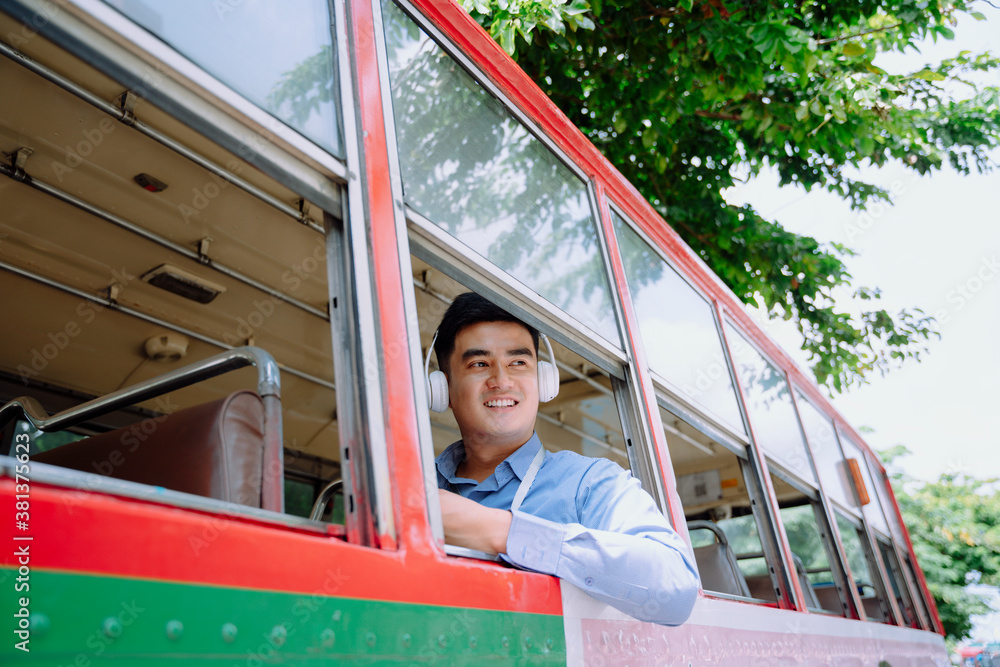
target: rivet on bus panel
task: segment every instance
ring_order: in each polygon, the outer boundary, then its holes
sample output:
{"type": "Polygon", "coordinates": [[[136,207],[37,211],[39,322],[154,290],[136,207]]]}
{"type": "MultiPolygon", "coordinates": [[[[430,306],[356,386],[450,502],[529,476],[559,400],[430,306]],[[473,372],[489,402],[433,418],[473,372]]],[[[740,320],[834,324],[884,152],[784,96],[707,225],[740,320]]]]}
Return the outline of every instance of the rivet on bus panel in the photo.
{"type": "Polygon", "coordinates": [[[123,632],[123,627],[120,621],[116,618],[112,617],[107,617],[102,624],[102,628],[105,635],[113,639],[121,636],[123,632]]]}
{"type": "Polygon", "coordinates": [[[47,634],[51,626],[51,622],[49,618],[46,614],[38,612],[30,613],[29,622],[29,628],[36,638],[42,637],[47,634]]]}
{"type": "Polygon", "coordinates": [[[284,644],[287,638],[287,631],[285,627],[281,625],[278,625],[273,628],[270,634],[270,639],[273,646],[280,647],[284,644]]]}
{"type": "Polygon", "coordinates": [[[329,628],[325,628],[321,633],[320,637],[321,645],[325,648],[332,648],[335,644],[336,640],[336,636],[335,631],[329,628]]]}
{"type": "Polygon", "coordinates": [[[231,623],[227,623],[222,626],[222,638],[226,643],[230,643],[234,642],[237,637],[238,633],[237,627],[231,623]]]}
{"type": "Polygon", "coordinates": [[[408,633],[404,633],[401,638],[401,643],[404,648],[410,648],[412,644],[412,636],[408,633]]]}
{"type": "Polygon", "coordinates": [[[376,641],[376,636],[372,631],[366,634],[365,640],[366,644],[369,648],[374,648],[376,641]]]}
{"type": "Polygon", "coordinates": [[[167,622],[166,627],[166,636],[171,640],[179,640],[183,634],[183,623],[180,621],[175,619],[167,622]]]}

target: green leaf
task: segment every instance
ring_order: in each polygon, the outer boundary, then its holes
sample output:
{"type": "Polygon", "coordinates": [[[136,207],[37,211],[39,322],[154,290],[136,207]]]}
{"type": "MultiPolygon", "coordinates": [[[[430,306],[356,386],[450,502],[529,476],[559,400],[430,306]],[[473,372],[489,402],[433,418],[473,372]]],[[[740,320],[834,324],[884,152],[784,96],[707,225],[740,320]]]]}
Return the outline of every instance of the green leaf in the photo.
{"type": "Polygon", "coordinates": [[[515,50],[514,29],[512,24],[507,24],[501,28],[498,35],[500,45],[509,55],[513,55],[515,50]]]}
{"type": "Polygon", "coordinates": [[[870,62],[865,63],[865,68],[870,72],[883,76],[888,76],[888,73],[884,70],[876,66],[872,62],[868,61],[870,62]]]}
{"type": "Polygon", "coordinates": [[[947,77],[937,72],[932,71],[928,68],[925,68],[914,74],[909,78],[915,78],[930,81],[935,81],[937,82],[946,80],[947,77]]]}
{"type": "Polygon", "coordinates": [[[863,55],[866,51],[866,49],[863,45],[853,42],[848,42],[843,47],[842,52],[845,56],[852,57],[863,55]]]}

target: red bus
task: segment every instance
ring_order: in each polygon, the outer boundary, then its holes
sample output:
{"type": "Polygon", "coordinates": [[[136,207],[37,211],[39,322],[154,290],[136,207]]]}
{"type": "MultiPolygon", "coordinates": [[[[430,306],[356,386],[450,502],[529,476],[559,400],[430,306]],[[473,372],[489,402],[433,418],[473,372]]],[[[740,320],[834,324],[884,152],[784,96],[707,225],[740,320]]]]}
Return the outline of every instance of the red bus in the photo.
{"type": "Polygon", "coordinates": [[[946,665],[942,627],[882,465],[811,381],[748,317],[739,301],[471,18],[454,2],[198,0],[1,0],[0,5],[0,202],[0,273],[4,306],[0,329],[0,454],[2,661],[50,665],[297,662],[743,665],[747,664],[946,665]],[[445,544],[432,459],[459,436],[453,416],[428,412],[424,358],[441,315],[456,294],[477,291],[549,336],[559,374],[560,396],[540,408],[536,429],[546,447],[610,459],[631,472],[690,546],[703,588],[688,623],[673,628],[635,620],[564,582],[445,544]]]}

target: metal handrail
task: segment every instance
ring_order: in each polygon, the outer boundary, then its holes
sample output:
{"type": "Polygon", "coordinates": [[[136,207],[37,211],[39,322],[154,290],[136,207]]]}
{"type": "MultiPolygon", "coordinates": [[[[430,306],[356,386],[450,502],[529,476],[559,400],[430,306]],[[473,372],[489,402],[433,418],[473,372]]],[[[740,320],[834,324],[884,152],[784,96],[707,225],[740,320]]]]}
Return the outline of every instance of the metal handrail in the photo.
{"type": "Polygon", "coordinates": [[[715,535],[719,543],[728,545],[728,539],[722,528],[715,523],[710,521],[700,520],[687,521],[687,527],[689,532],[693,530],[703,529],[708,530],[715,535]]]}
{"type": "Polygon", "coordinates": [[[320,520],[325,512],[326,507],[333,495],[342,490],[343,486],[343,480],[339,478],[327,484],[322,490],[316,500],[310,514],[310,520],[320,520]]]}
{"type": "Polygon", "coordinates": [[[77,425],[90,419],[196,383],[252,364],[258,368],[258,394],[262,397],[274,395],[280,399],[280,386],[279,367],[270,353],[258,347],[243,347],[220,353],[206,359],[140,383],[122,389],[50,416],[35,398],[27,396],[16,397],[0,408],[0,429],[4,428],[11,419],[19,414],[23,414],[35,429],[46,432],[59,430],[77,425]]]}
{"type": "Polygon", "coordinates": [[[246,366],[254,365],[258,372],[257,393],[261,396],[264,406],[264,440],[262,492],[261,504],[264,509],[283,512],[283,471],[282,428],[279,366],[270,353],[258,347],[244,347],[226,351],[176,370],[100,397],[50,416],[37,400],[28,396],[16,397],[0,408],[0,431],[15,417],[23,415],[35,429],[46,432],[68,428],[85,422],[93,418],[246,366]]]}

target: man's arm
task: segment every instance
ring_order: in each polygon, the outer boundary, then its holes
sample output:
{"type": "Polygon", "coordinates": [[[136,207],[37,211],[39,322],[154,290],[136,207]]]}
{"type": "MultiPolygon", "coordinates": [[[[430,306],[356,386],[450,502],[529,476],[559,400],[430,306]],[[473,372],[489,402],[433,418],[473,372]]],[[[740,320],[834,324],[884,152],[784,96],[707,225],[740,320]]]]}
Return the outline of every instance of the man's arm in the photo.
{"type": "Polygon", "coordinates": [[[512,516],[511,511],[490,508],[451,492],[439,488],[439,496],[446,543],[488,553],[505,553],[512,516]]]}
{"type": "Polygon", "coordinates": [[[638,619],[666,625],[679,625],[689,617],[697,597],[699,579],[687,546],[659,511],[651,497],[639,487],[638,481],[606,460],[594,465],[584,477],[576,497],[580,523],[561,524],[518,511],[514,512],[506,544],[507,558],[517,566],[554,575],[574,584],[592,596],[638,619]]]}

